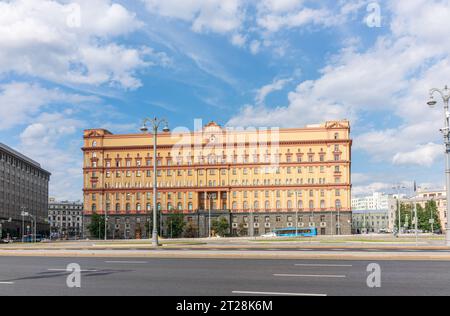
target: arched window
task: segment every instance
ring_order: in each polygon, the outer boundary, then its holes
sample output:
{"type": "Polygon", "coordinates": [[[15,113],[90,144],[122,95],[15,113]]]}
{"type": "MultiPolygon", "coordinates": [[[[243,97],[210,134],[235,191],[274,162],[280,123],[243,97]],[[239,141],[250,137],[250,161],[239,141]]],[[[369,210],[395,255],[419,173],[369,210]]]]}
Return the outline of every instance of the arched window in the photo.
{"type": "Polygon", "coordinates": [[[254,203],[254,210],[259,210],[259,203],[260,202],[256,201],[254,203]]]}
{"type": "Polygon", "coordinates": [[[167,205],[167,209],[168,211],[172,211],[173,208],[171,203],[169,202],[167,205]]]}
{"type": "Polygon", "coordinates": [[[309,208],[310,210],[314,210],[314,202],[312,199],[309,203],[309,208]]]}
{"type": "Polygon", "coordinates": [[[136,205],[136,211],[139,212],[141,211],[141,205],[142,204],[138,203],[136,205]]]}
{"type": "Polygon", "coordinates": [[[298,201],[298,209],[302,210],[303,208],[303,201],[299,200],[301,201],[298,201]]]}
{"type": "Polygon", "coordinates": [[[92,204],[92,212],[96,212],[97,210],[96,204],[92,204]]]}
{"type": "Polygon", "coordinates": [[[189,202],[188,205],[188,209],[189,211],[193,211],[193,206],[192,202],[189,202]]]}
{"type": "Polygon", "coordinates": [[[321,209],[325,209],[326,205],[325,207],[325,202],[326,201],[322,200],[320,202],[320,207],[321,209]]]}
{"type": "Polygon", "coordinates": [[[265,209],[268,210],[270,209],[270,202],[269,201],[265,201],[265,209]]]}
{"type": "Polygon", "coordinates": [[[126,212],[130,212],[131,210],[131,208],[130,203],[127,203],[126,206],[126,212]]]}
{"type": "Polygon", "coordinates": [[[233,210],[237,210],[237,202],[233,202],[232,204],[232,208],[233,210]]]}
{"type": "Polygon", "coordinates": [[[146,209],[147,211],[151,211],[152,210],[151,203],[147,203],[146,205],[146,209]]]}
{"type": "Polygon", "coordinates": [[[288,209],[292,209],[292,201],[289,200],[287,203],[287,207],[288,209]]]}
{"type": "Polygon", "coordinates": [[[339,210],[340,210],[342,206],[341,201],[342,200],[336,200],[335,205],[336,205],[336,209],[339,210]]]}
{"type": "Polygon", "coordinates": [[[160,211],[161,211],[161,203],[158,203],[157,206],[157,210],[160,211]]]}
{"type": "Polygon", "coordinates": [[[178,205],[177,209],[178,207],[178,211],[182,211],[183,210],[183,206],[181,202],[179,202],[178,205]]]}
{"type": "Polygon", "coordinates": [[[246,210],[248,210],[248,202],[246,201],[244,201],[243,205],[243,209],[246,210]]]}
{"type": "Polygon", "coordinates": [[[120,211],[120,204],[118,203],[116,203],[115,208],[116,213],[119,213],[120,211]]]}
{"type": "Polygon", "coordinates": [[[281,209],[281,203],[278,199],[276,202],[276,207],[277,209],[281,209]]]}

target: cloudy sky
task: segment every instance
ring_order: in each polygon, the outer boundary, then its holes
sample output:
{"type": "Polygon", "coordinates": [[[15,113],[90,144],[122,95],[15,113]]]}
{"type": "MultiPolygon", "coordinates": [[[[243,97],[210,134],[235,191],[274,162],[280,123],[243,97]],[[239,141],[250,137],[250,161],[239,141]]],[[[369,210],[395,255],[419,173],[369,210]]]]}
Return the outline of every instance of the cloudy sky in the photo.
{"type": "Polygon", "coordinates": [[[442,109],[430,110],[426,105],[429,88],[450,85],[450,43],[449,39],[450,0],[409,0],[372,2],[361,0],[338,1],[278,0],[83,0],[76,1],[49,0],[0,0],[0,140],[32,157],[52,172],[51,195],[61,199],[79,199],[82,195],[81,159],[82,131],[86,128],[106,128],[115,133],[136,132],[143,116],[167,117],[172,127],[185,126],[193,129],[193,119],[214,120],[224,125],[297,127],[330,119],[350,119],[352,123],[353,151],[353,182],[355,195],[378,190],[389,192],[395,183],[410,183],[415,180],[427,187],[443,186],[444,182],[442,136],[438,133],[443,124],[442,109]],[[376,17],[378,8],[381,15],[380,26],[376,17]]]}

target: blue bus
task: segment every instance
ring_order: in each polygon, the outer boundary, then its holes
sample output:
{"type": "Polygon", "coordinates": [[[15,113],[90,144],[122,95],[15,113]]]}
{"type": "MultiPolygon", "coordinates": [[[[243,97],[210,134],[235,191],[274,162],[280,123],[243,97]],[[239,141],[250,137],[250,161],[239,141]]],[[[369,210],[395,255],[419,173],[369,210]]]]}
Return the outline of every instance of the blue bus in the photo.
{"type": "Polygon", "coordinates": [[[288,228],[278,229],[274,231],[277,237],[313,237],[317,236],[317,228],[313,227],[308,227],[310,228],[288,228]]]}

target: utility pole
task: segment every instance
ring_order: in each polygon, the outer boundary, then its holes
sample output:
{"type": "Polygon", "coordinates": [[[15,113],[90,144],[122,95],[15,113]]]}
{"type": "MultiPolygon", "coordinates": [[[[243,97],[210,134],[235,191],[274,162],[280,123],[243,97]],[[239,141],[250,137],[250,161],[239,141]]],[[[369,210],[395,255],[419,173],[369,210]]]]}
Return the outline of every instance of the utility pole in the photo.
{"type": "MultiPolygon", "coordinates": [[[[444,135],[446,169],[445,173],[446,177],[446,186],[447,210],[447,214],[450,214],[450,116],[449,107],[450,95],[450,91],[446,85],[444,90],[434,88],[430,90],[430,100],[427,104],[432,108],[436,107],[437,101],[434,100],[434,94],[439,94],[443,100],[444,106],[444,128],[441,129],[441,133],[444,135]]],[[[446,245],[450,247],[450,222],[448,219],[446,230],[446,245]]]]}
{"type": "MultiPolygon", "coordinates": [[[[154,175],[153,180],[153,222],[152,243],[152,247],[159,247],[158,237],[157,224],[157,211],[158,213],[157,204],[157,189],[158,191],[157,182],[157,143],[158,131],[161,124],[165,124],[165,127],[163,128],[163,132],[168,132],[170,131],[166,120],[158,120],[157,118],[151,119],[146,118],[141,129],[142,133],[147,133],[149,129],[146,124],[151,122],[153,130],[153,171],[154,175]]],[[[162,219],[162,216],[159,217],[162,219]]]]}

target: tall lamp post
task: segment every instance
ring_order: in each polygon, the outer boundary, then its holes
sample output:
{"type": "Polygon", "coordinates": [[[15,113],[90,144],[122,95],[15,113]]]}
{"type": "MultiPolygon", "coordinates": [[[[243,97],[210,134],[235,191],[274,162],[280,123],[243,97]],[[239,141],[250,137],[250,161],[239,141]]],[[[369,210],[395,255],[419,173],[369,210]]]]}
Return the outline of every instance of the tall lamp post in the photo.
{"type": "Polygon", "coordinates": [[[434,98],[435,93],[436,94],[440,95],[442,99],[444,104],[445,118],[445,127],[441,131],[444,137],[444,143],[446,148],[445,152],[446,158],[446,177],[447,211],[447,216],[446,239],[446,245],[450,247],[450,222],[448,218],[450,210],[450,130],[449,128],[450,124],[449,120],[450,120],[449,104],[450,98],[450,91],[446,85],[444,90],[434,88],[430,90],[430,99],[427,104],[432,108],[436,107],[437,102],[434,98]]]}
{"type": "Polygon", "coordinates": [[[401,213],[400,196],[400,190],[402,190],[406,189],[406,187],[399,184],[393,187],[393,190],[396,190],[398,195],[397,196],[397,210],[398,216],[397,214],[398,226],[398,234],[400,234],[401,228],[401,213]]]}
{"type": "Polygon", "coordinates": [[[158,241],[157,222],[157,188],[158,190],[157,183],[157,141],[158,131],[160,126],[164,124],[163,132],[170,132],[167,121],[164,119],[160,120],[156,118],[151,119],[145,118],[141,130],[144,133],[148,133],[149,129],[147,126],[148,123],[151,124],[153,135],[153,172],[154,176],[153,185],[153,221],[152,244],[153,247],[158,247],[159,245],[158,241]]]}

